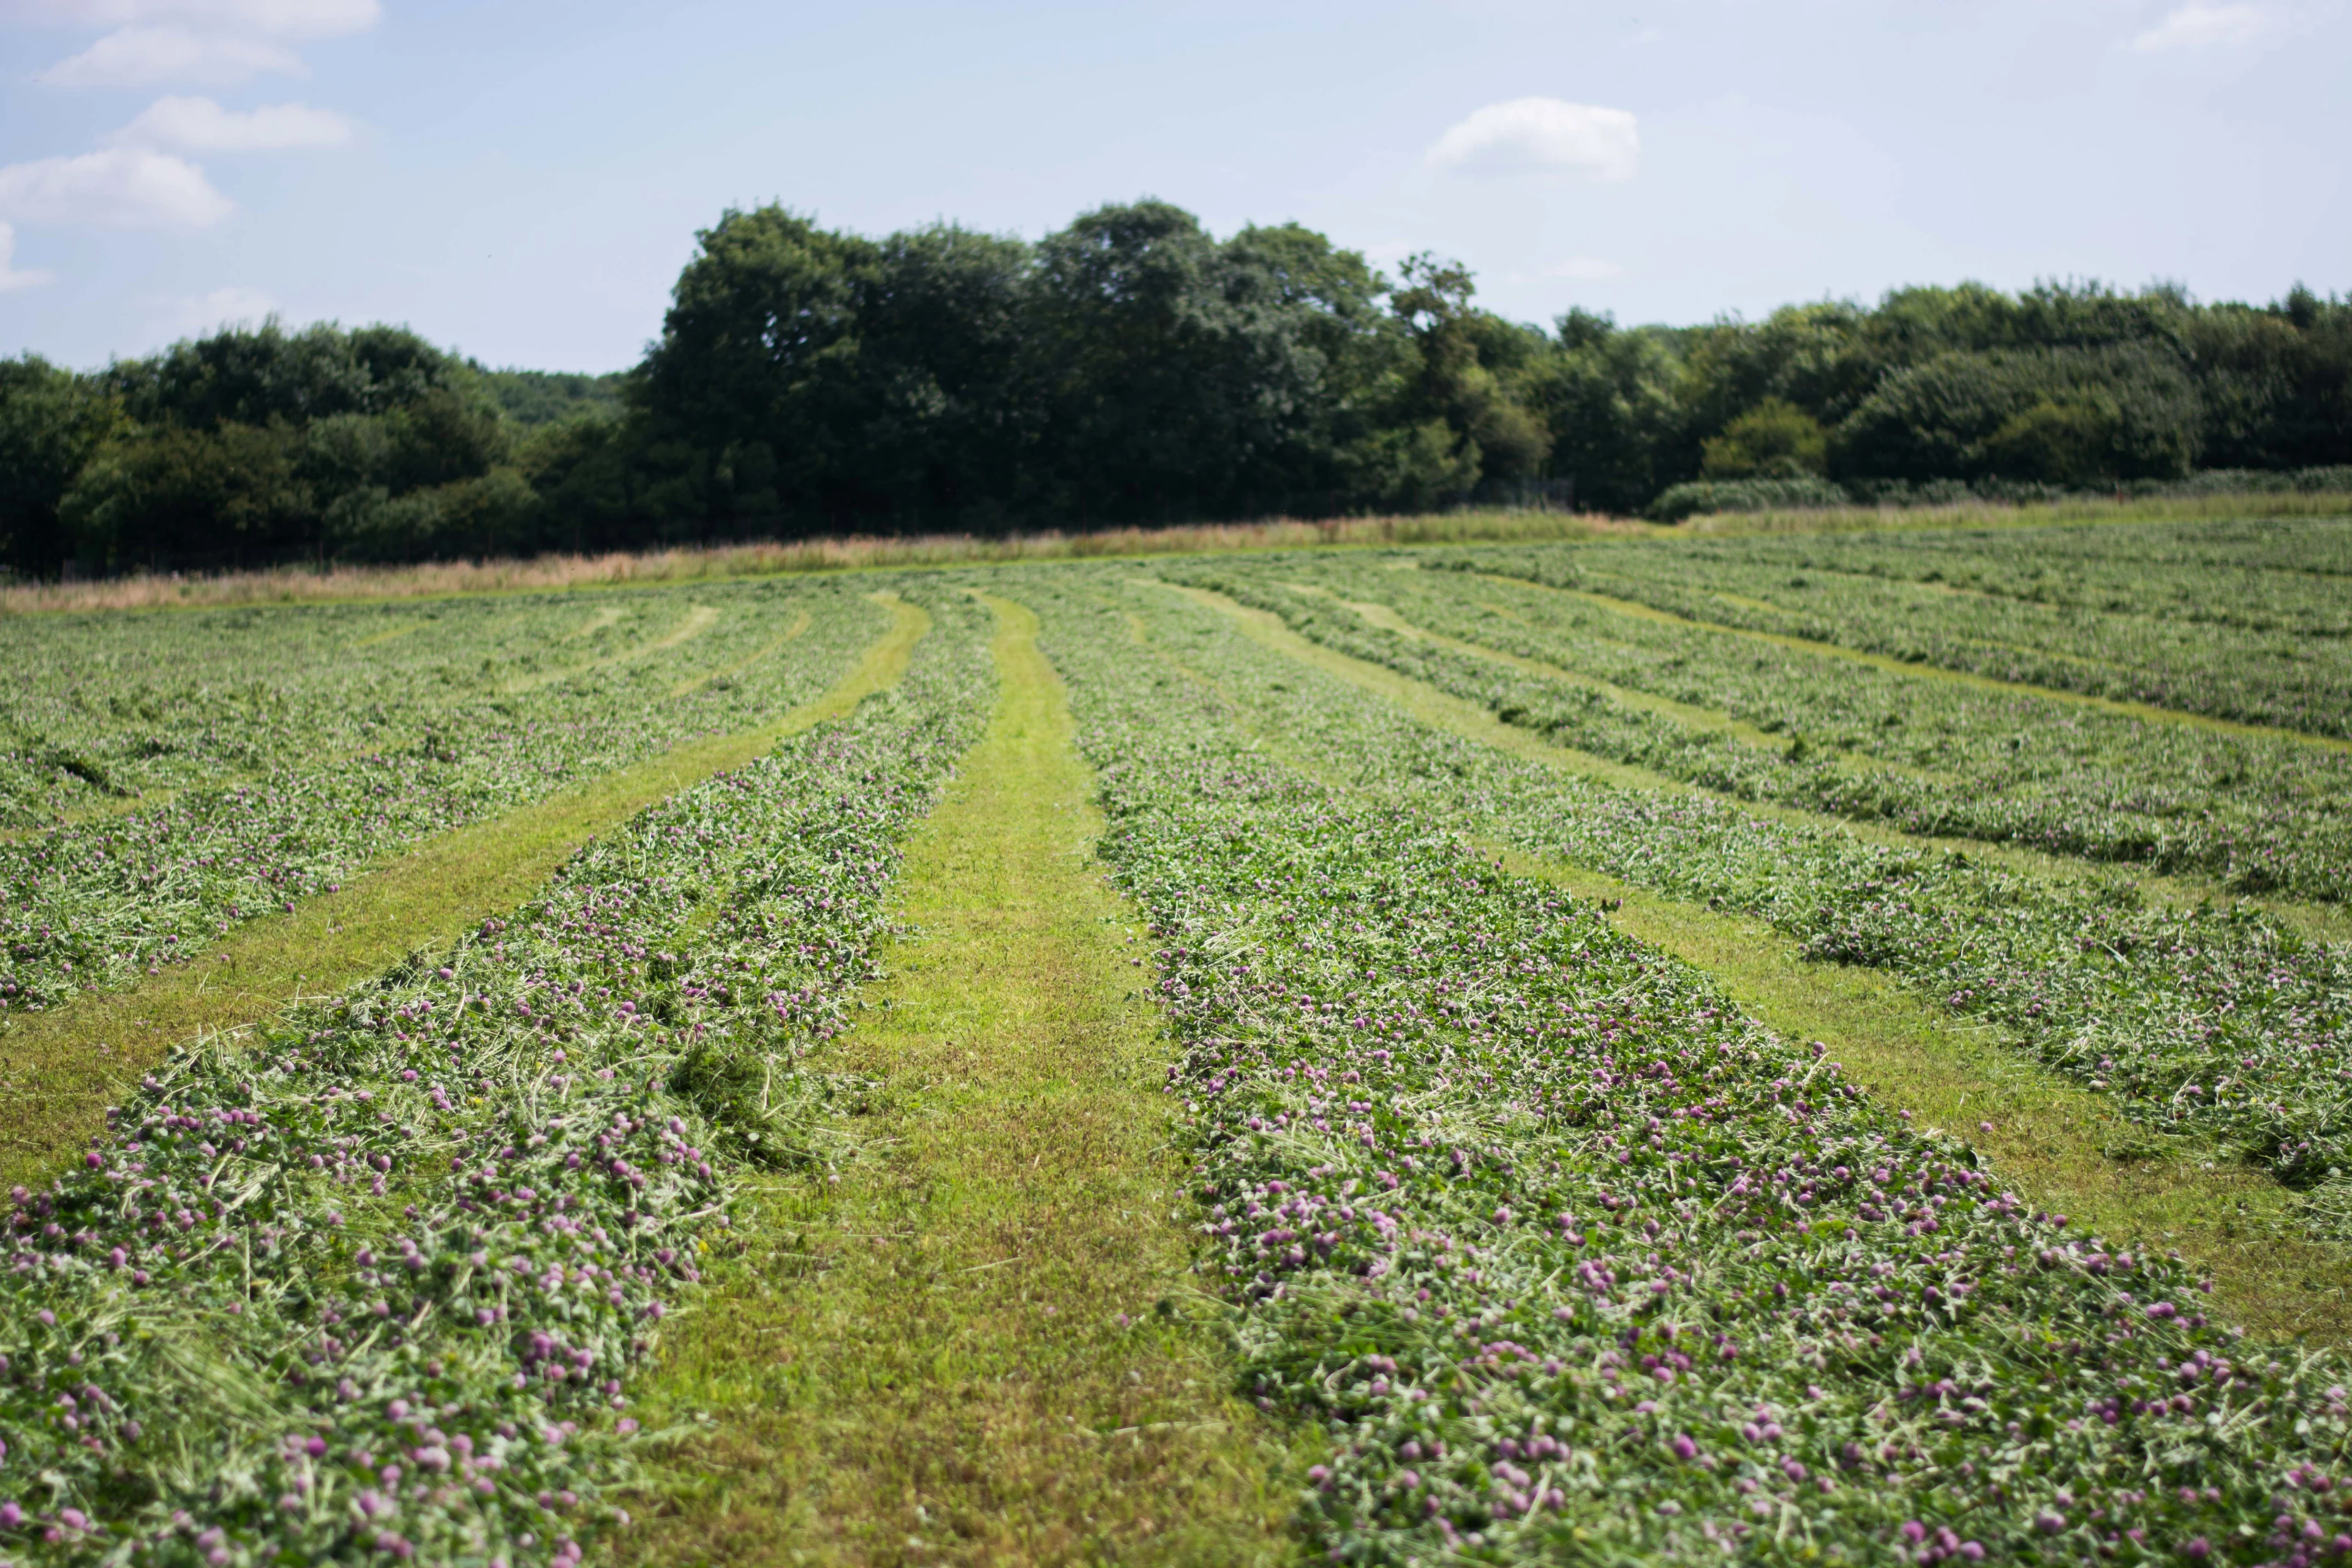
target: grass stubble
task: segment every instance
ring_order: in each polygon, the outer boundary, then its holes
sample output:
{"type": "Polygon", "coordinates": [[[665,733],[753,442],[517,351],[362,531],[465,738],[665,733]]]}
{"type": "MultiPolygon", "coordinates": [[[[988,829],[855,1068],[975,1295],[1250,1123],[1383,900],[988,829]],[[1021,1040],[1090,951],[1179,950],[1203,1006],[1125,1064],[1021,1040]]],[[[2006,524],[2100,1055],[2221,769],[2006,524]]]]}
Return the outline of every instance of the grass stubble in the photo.
{"type": "Polygon", "coordinates": [[[0,1035],[0,1186],[43,1178],[104,1127],[104,1110],[173,1047],[205,1035],[250,1026],[300,995],[331,994],[524,900],[583,844],[649,805],[719,772],[749,763],[791,734],[849,712],[866,695],[896,684],[930,619],[920,608],[891,595],[889,626],[845,675],[822,696],[756,728],[694,741],[513,812],[435,837],[287,914],[253,922],[211,949],[125,990],[85,995],[48,1012],[26,1015],[0,1035]]]}
{"type": "Polygon", "coordinates": [[[1211,1302],[1192,1288],[1173,1118],[1161,1092],[1168,1049],[1147,996],[1139,927],[1089,854],[1103,827],[1058,677],[1036,647],[1031,612],[995,599],[1002,697],[989,731],[909,849],[899,880],[911,934],[895,943],[861,1022],[818,1064],[877,1084],[838,1177],[780,1176],[763,1184],[743,1249],[666,1340],[667,1363],[642,1392],[640,1415],[690,1434],[656,1475],[632,1560],[650,1563],[1270,1563],[1290,1556],[1287,1440],[1234,1396],[1211,1302]]]}

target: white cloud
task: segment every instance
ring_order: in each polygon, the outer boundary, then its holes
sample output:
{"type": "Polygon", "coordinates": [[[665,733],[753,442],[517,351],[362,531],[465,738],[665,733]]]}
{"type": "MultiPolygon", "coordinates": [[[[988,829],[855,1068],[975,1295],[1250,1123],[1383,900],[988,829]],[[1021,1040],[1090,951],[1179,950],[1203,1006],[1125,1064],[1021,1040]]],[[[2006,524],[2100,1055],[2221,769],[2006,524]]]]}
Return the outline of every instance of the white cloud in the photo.
{"type": "Polygon", "coordinates": [[[211,31],[278,37],[326,37],[366,30],[381,18],[380,0],[0,0],[0,20],[24,25],[99,28],[133,27],[152,24],[182,24],[211,31]]]}
{"type": "Polygon", "coordinates": [[[49,226],[74,225],[122,227],[205,226],[220,220],[232,209],[229,201],[212,185],[201,169],[175,156],[140,148],[117,148],[0,166],[0,219],[49,226]]]}
{"type": "Polygon", "coordinates": [[[1531,96],[1481,108],[1446,131],[1428,151],[1424,162],[1432,168],[1495,173],[1580,173],[1606,180],[1631,177],[1638,159],[1637,121],[1629,111],[1531,96]]]}
{"type": "Polygon", "coordinates": [[[165,97],[152,105],[127,126],[108,138],[109,144],[167,148],[192,153],[269,151],[343,146],[352,139],[352,122],[340,114],[294,102],[241,111],[226,110],[211,99],[197,97],[165,97]]]}
{"type": "Polygon", "coordinates": [[[302,75],[303,64],[286,40],[322,38],[364,31],[381,19],[380,0],[0,0],[0,22],[111,29],[85,50],[58,64],[37,79],[62,86],[135,86],[178,79],[228,86],[270,73],[302,75]]]}
{"type": "Polygon", "coordinates": [[[47,84],[78,87],[143,86],[169,80],[185,80],[215,85],[236,85],[264,74],[304,75],[306,70],[298,54],[284,45],[258,37],[200,32],[180,26],[127,27],[102,37],[88,49],[60,62],[36,79],[47,84]]]}
{"type": "Polygon", "coordinates": [[[13,267],[15,237],[13,226],[0,222],[0,292],[45,284],[51,280],[52,275],[45,271],[17,270],[13,267]]]}
{"type": "Polygon", "coordinates": [[[2252,4],[2208,4],[2201,0],[2192,0],[2168,14],[2158,24],[2136,37],[2131,47],[2141,51],[2200,48],[2246,42],[2269,30],[2272,19],[2261,6],[2252,4]]]}

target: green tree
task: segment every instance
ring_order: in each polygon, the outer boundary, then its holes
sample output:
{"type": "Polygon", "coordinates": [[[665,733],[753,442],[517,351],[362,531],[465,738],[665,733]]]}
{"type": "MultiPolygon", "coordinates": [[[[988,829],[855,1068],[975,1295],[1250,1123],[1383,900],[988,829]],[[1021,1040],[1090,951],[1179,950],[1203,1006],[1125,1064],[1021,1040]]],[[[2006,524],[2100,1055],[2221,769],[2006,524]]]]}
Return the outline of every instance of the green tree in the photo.
{"type": "Polygon", "coordinates": [[[1762,478],[1782,479],[1821,474],[1825,468],[1826,436],[1819,421],[1804,410],[1780,397],[1768,398],[1727,424],[1721,434],[1704,442],[1701,476],[1712,479],[1762,478]]]}
{"type": "Polygon", "coordinates": [[[60,502],[121,420],[117,405],[91,382],[31,355],[0,362],[0,560],[16,570],[40,575],[54,572],[73,548],[59,521],[60,502]]]}
{"type": "Polygon", "coordinates": [[[1547,465],[1549,477],[1570,484],[1577,505],[1624,512],[1635,511],[1669,481],[1661,473],[1677,445],[1684,416],[1675,394],[1683,372],[1672,335],[1654,329],[1623,330],[1606,315],[1573,310],[1556,321],[1555,347],[1531,379],[1529,393],[1553,435],[1547,465]]]}
{"type": "Polygon", "coordinates": [[[285,424],[265,426],[232,423],[204,430],[165,426],[121,435],[100,449],[59,504],[60,519],[79,557],[107,572],[148,565],[244,565],[305,553],[316,547],[314,497],[299,472],[299,437],[285,424]]]}
{"type": "Polygon", "coordinates": [[[782,494],[817,499],[840,479],[860,385],[861,307],[878,264],[877,247],[868,241],[827,231],[781,206],[730,211],[698,237],[698,251],[679,275],[663,329],[633,387],[648,423],[643,456],[667,471],[642,492],[651,505],[706,515],[775,508],[782,494]],[[741,492],[721,454],[762,453],[751,467],[759,482],[741,492]]]}
{"type": "Polygon", "coordinates": [[[2096,348],[2054,348],[1951,353],[1889,374],[1836,433],[1831,447],[1832,470],[1843,479],[2047,478],[2054,462],[2070,468],[2056,482],[2177,477],[2188,471],[2198,454],[2201,412],[2195,386],[2179,353],[2162,343],[2126,343],[2096,348]],[[2035,468],[2035,473],[2004,472],[2003,463],[2035,468]]]}
{"type": "Polygon", "coordinates": [[[1391,310],[1408,332],[1418,353],[1419,364],[1395,411],[1396,424],[1416,431],[1439,419],[1454,433],[1453,465],[1468,479],[1534,478],[1543,468],[1552,441],[1541,414],[1525,399],[1549,345],[1538,331],[1514,326],[1472,306],[1475,283],[1467,268],[1422,252],[1400,266],[1400,281],[1390,299],[1391,310]]]}

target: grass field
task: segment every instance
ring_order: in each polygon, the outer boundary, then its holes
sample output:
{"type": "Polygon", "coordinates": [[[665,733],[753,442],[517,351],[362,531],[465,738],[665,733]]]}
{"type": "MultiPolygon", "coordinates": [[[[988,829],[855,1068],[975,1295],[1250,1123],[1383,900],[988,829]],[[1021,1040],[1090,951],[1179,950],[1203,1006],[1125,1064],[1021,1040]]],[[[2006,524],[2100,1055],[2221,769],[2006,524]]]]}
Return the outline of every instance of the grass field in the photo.
{"type": "Polygon", "coordinates": [[[1192,540],[1193,552],[1067,547],[777,561],[329,584],[313,604],[228,588],[164,616],[87,603],[0,619],[17,679],[0,708],[0,1082],[12,1267],[0,1279],[0,1563],[472,1563],[2334,1562],[2352,1550],[2352,521],[2134,511],[1679,533],[1560,527],[1192,540]]]}

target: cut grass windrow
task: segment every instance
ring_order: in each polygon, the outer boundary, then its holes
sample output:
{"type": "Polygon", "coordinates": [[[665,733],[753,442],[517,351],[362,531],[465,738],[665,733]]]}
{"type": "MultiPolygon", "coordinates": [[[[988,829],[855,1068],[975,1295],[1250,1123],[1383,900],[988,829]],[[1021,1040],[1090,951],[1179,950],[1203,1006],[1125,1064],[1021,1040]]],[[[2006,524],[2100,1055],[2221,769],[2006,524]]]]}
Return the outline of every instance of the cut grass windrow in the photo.
{"type": "Polygon", "coordinates": [[[888,923],[885,900],[907,834],[930,807],[989,710],[984,611],[916,585],[939,621],[895,689],[743,765],[676,792],[584,846],[527,900],[339,995],[297,1002],[250,1030],[178,1048],[138,1086],[79,1165],[0,1210],[9,1264],[0,1281],[0,1559],[146,1568],[371,1562],[574,1568],[593,1533],[627,1521],[611,1501],[640,1444],[627,1391],[668,1315],[725,1235],[743,1163],[790,1163],[835,1086],[803,1067],[811,1048],[839,1035],[888,923]]]}
{"type": "Polygon", "coordinates": [[[1790,1039],[1824,1042],[1849,1076],[1890,1106],[1913,1115],[1921,1128],[1966,1140],[2011,1184],[2042,1209],[2066,1213],[2095,1232],[2173,1247],[2212,1274],[2218,1300],[2231,1315],[2263,1334],[2352,1345],[2352,1262],[2342,1249],[2301,1237],[2280,1186],[2242,1165],[2180,1155],[2138,1135],[2110,1101],[2034,1063],[1997,1028],[1958,1022],[1879,971],[1806,959],[1798,944],[1759,921],[1658,895],[1605,874],[1505,848],[1497,858],[1506,869],[1611,905],[1612,924],[1705,973],[1750,1016],[1790,1039]]]}
{"type": "MultiPolygon", "coordinates": [[[[599,670],[635,663],[698,637],[718,625],[722,612],[711,606],[690,605],[678,624],[662,635],[577,665],[543,671],[508,682],[507,690],[520,692],[599,670]]],[[[592,621],[590,630],[600,629],[610,620],[592,621]]],[[[604,613],[617,617],[617,612],[608,611],[604,613]]]]}
{"type": "MultiPolygon", "coordinates": [[[[1557,854],[1512,853],[1511,863],[1598,897],[1624,900],[1614,919],[1633,933],[1705,969],[1760,1019],[1792,1037],[1828,1041],[1851,1071],[1888,1101],[1979,1146],[2023,1192],[2110,1231],[2174,1245],[2211,1268],[2234,1313],[2263,1331],[2352,1342],[2352,1267],[2341,1247],[2306,1238],[2285,1190],[2238,1161],[2193,1152],[2135,1129],[2118,1103],[2031,1060],[2027,1046],[2000,1026],[1958,1019],[1886,973],[1859,965],[1807,960],[1801,942],[1756,921],[1635,887],[1602,872],[1568,866],[1557,854]]],[[[1628,789],[1704,793],[1600,759],[1564,753],[1474,704],[1304,638],[1273,616],[1202,590],[1181,589],[1187,600],[1225,613],[1254,642],[1385,698],[1422,723],[1512,754],[1628,789]]]]}
{"type": "Polygon", "coordinates": [[[1586,590],[1568,588],[1524,577],[1482,573],[1495,582],[1545,589],[1622,616],[1732,637],[1877,668],[1915,679],[1940,680],[1965,687],[2070,704],[2147,721],[2182,725],[2232,735],[2294,742],[2339,752],[2352,752],[2352,740],[2299,730],[2255,723],[2031,683],[2013,681],[1915,660],[1907,660],[1829,642],[1731,625],[1678,614],[1633,600],[1586,590]]]}
{"type": "Polygon", "coordinates": [[[812,616],[803,609],[789,629],[751,653],[729,664],[681,680],[671,688],[669,694],[672,698],[679,697],[716,681],[733,678],[774,654],[806,633],[812,624],[812,616]]]}
{"type": "Polygon", "coordinates": [[[308,900],[289,914],[253,921],[208,952],[126,990],[87,994],[50,1012],[24,1016],[0,1042],[7,1078],[0,1148],[0,1184],[36,1178],[65,1159],[103,1126],[103,1108],[172,1047],[201,1035],[249,1025],[299,994],[328,994],[377,972],[411,951],[442,940],[513,904],[541,884],[584,841],[682,788],[766,752],[785,737],[850,711],[864,697],[897,683],[930,619],[921,608],[893,597],[890,628],[826,694],[761,727],[694,742],[509,815],[439,836],[334,892],[308,900]]]}
{"type": "Polygon", "coordinates": [[[1906,835],[2015,844],[2083,861],[2210,878],[2232,889],[2335,901],[2352,900],[2352,756],[2326,749],[2127,718],[2011,693],[1994,694],[1612,615],[1538,587],[1509,590],[1520,617],[1498,616],[1476,598],[1507,591],[1461,571],[1396,573],[1357,562],[1299,562],[1316,589],[1304,592],[1265,570],[1234,564],[1163,568],[1158,573],[1276,613],[1307,637],[1436,685],[1546,739],[1738,797],[1881,825],[1906,835]],[[1360,598],[1404,610],[1412,629],[1341,606],[1360,598]],[[1727,718],[1757,726],[1755,735],[1724,726],[1727,718]]]}
{"type": "Polygon", "coordinates": [[[1288,1500],[1269,1480],[1278,1458],[1194,1328],[1185,1237],[1170,1214],[1183,1200],[1160,1079],[1167,1061],[1134,960],[1132,916],[1088,860],[1100,825],[1058,678],[1038,651],[1029,610],[997,600],[1001,707],[950,792],[910,845],[899,882],[915,933],[885,955],[891,972],[858,1026],[816,1062],[877,1085],[837,1186],[780,1179],[767,1190],[744,1252],[673,1341],[669,1365],[646,1394],[649,1419],[706,1423],[668,1469],[660,1510],[633,1548],[644,1563],[1254,1562],[1280,1554],[1288,1500]]]}
{"type": "MultiPolygon", "coordinates": [[[[1780,801],[1753,799],[1547,739],[1525,725],[1504,721],[1485,704],[1381,664],[1328,646],[1298,632],[1274,612],[1241,603],[1214,590],[1153,578],[1140,580],[1223,613],[1250,640],[1390,700],[1425,722],[1552,769],[1617,787],[1699,796],[1790,826],[1843,832],[1861,841],[1894,849],[1957,853],[2038,879],[2079,877],[2091,868],[2084,860],[1997,840],[1907,832],[1884,822],[1830,814],[1780,801]]],[[[2277,895],[2235,893],[2194,872],[2162,873],[2100,864],[2098,874],[2126,879],[2153,903],[2181,910],[2242,900],[2315,942],[2352,942],[2352,910],[2277,895]]],[[[1524,669],[1538,664],[1462,640],[1421,632],[1431,641],[1524,669]]],[[[1389,612],[1389,630],[1405,625],[1389,612]]]]}
{"type": "MultiPolygon", "coordinates": [[[[1213,1275],[1244,1313],[1241,1369],[1261,1406],[1313,1423],[1327,1448],[1301,1496],[1310,1549],[1359,1565],[1457,1563],[2315,1563],[2337,1548],[2352,1370],[2336,1354],[2282,1352],[2215,1321],[2179,1262],[2038,1213],[1958,1140],[1932,1134],[1861,1092],[1819,1045],[1757,1028],[1706,975],[1611,927],[1593,906],[1482,862],[1436,800],[1347,800],[1268,756],[1249,710],[1281,705],[1195,699],[1138,657],[1115,606],[1065,599],[1046,617],[1106,797],[1105,855],[1153,924],[1213,1275]]],[[[1370,704],[1334,701],[1328,683],[1276,668],[1260,689],[1302,685],[1365,750],[1411,743],[1370,704]]],[[[1426,753],[1459,796],[1493,784],[1455,746],[1426,753]]],[[[1240,687],[1230,636],[1203,660],[1240,687]]],[[[1170,605],[1181,644],[1221,640],[1170,605]]]]}

